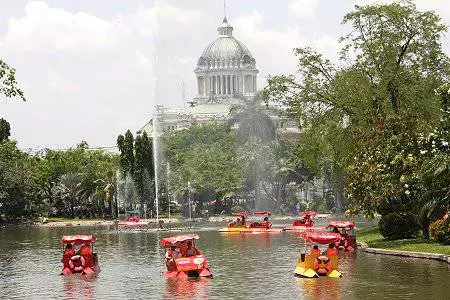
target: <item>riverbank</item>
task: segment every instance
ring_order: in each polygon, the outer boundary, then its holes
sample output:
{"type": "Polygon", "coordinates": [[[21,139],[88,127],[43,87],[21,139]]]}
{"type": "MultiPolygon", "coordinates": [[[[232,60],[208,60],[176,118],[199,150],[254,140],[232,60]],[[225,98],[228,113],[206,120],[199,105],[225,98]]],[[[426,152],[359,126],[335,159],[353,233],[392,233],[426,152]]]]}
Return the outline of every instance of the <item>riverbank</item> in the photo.
{"type": "MultiPolygon", "coordinates": [[[[425,253],[443,255],[450,256],[450,246],[446,245],[443,245],[432,239],[428,240],[421,238],[408,239],[398,240],[385,240],[381,235],[377,227],[373,227],[362,230],[357,232],[357,240],[366,244],[369,249],[377,250],[377,249],[396,252],[406,252],[425,253]]],[[[386,252],[381,254],[390,254],[386,252]]],[[[368,252],[376,253],[372,251],[368,251],[368,252]]],[[[397,254],[391,253],[393,255],[397,254]]]]}
{"type": "MultiPolygon", "coordinates": [[[[97,219],[77,219],[55,218],[41,218],[32,222],[23,223],[20,225],[29,225],[47,227],[83,226],[110,226],[116,224],[120,220],[107,220],[99,218],[97,219]]],[[[207,218],[196,218],[191,221],[189,219],[178,217],[180,216],[170,218],[164,217],[158,219],[163,224],[178,225],[188,223],[208,222],[211,223],[227,223],[233,220],[235,220],[236,216],[228,215],[218,215],[207,218]]],[[[291,216],[284,216],[278,215],[271,218],[274,221],[293,220],[299,217],[291,216]]],[[[156,224],[157,222],[156,218],[150,218],[146,219],[141,219],[141,222],[145,222],[149,224],[156,224]]],[[[331,214],[321,214],[315,217],[318,218],[329,218],[331,214]]]]}

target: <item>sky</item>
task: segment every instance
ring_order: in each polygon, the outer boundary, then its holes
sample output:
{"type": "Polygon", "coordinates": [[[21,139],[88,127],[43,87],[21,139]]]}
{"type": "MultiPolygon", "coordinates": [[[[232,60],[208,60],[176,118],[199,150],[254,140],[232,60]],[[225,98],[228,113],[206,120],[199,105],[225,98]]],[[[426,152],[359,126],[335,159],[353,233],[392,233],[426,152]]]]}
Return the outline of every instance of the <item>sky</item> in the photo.
{"type": "MultiPolygon", "coordinates": [[[[205,47],[217,37],[217,28],[224,16],[223,0],[49,0],[0,0],[0,57],[16,69],[16,77],[27,98],[26,102],[0,98],[0,116],[10,122],[13,136],[21,149],[66,148],[85,140],[92,146],[114,146],[117,135],[129,130],[136,132],[151,119],[155,104],[161,104],[170,107],[181,107],[195,95],[195,79],[193,71],[197,60],[205,47]]],[[[226,13],[229,22],[234,28],[234,36],[248,47],[255,58],[259,71],[257,88],[263,88],[268,75],[295,73],[296,61],[292,51],[296,47],[311,46],[335,61],[340,48],[337,39],[349,30],[341,25],[342,17],[356,5],[391,1],[383,0],[227,0],[226,13]]],[[[416,0],[416,4],[420,10],[435,10],[446,24],[450,24],[450,0],[416,0]]],[[[450,56],[450,40],[448,35],[443,38],[444,49],[450,56]]]]}

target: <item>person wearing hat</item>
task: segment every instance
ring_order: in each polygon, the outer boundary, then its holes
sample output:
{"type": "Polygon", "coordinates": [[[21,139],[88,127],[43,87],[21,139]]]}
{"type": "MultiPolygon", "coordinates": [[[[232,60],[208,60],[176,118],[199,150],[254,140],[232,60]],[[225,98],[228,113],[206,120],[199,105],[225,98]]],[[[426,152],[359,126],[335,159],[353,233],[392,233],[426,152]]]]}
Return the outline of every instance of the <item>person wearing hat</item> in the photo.
{"type": "Polygon", "coordinates": [[[313,247],[311,251],[311,254],[314,255],[320,255],[321,253],[321,252],[319,248],[317,243],[314,243],[313,247]]]}

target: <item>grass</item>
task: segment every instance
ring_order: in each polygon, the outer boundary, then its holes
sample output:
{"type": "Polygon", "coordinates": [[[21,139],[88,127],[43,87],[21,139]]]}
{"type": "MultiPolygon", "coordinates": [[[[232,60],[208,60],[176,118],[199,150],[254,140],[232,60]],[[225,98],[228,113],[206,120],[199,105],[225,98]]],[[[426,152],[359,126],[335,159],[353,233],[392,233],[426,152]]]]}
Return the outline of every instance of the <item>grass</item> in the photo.
{"type": "Polygon", "coordinates": [[[419,252],[434,253],[441,254],[450,255],[450,246],[446,245],[443,245],[432,239],[428,240],[421,238],[408,239],[398,240],[387,240],[382,237],[377,227],[374,227],[358,231],[357,236],[358,240],[366,243],[370,248],[375,248],[404,251],[415,252],[419,252]]]}

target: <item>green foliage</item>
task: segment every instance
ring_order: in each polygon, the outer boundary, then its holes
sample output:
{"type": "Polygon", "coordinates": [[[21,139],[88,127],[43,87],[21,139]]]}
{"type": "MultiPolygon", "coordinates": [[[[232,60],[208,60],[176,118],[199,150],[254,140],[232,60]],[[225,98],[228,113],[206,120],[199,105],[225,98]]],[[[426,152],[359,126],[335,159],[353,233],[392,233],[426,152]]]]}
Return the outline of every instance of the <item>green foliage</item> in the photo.
{"type": "Polygon", "coordinates": [[[237,148],[235,132],[227,130],[227,125],[212,123],[203,125],[193,125],[184,131],[167,133],[164,137],[164,141],[168,161],[171,167],[171,182],[172,194],[181,197],[186,197],[188,190],[188,182],[190,182],[191,188],[191,195],[198,196],[209,191],[214,191],[215,195],[214,199],[220,199],[226,195],[234,195],[242,188],[242,178],[243,170],[237,159],[237,148]]]}
{"type": "Polygon", "coordinates": [[[125,197],[128,206],[129,205],[139,203],[142,207],[145,203],[149,209],[153,209],[154,187],[154,173],[153,162],[152,143],[146,132],[141,135],[133,136],[130,130],[126,131],[125,136],[119,135],[117,139],[117,143],[120,153],[120,168],[122,176],[126,180],[125,187],[128,193],[125,197]],[[132,183],[128,177],[131,177],[132,183]]]}
{"type": "Polygon", "coordinates": [[[126,176],[126,174],[133,174],[134,170],[134,139],[133,135],[130,130],[126,131],[125,136],[119,135],[117,141],[117,145],[121,154],[120,155],[120,164],[122,173],[126,176]]]}
{"type": "Polygon", "coordinates": [[[39,213],[66,217],[103,215],[112,212],[114,188],[115,184],[114,175],[117,169],[118,159],[116,155],[97,151],[87,151],[87,143],[82,143],[76,147],[63,151],[47,150],[36,155],[29,155],[17,149],[15,142],[6,140],[0,143],[0,218],[11,219],[22,217],[30,217],[39,213]]]}
{"type": "Polygon", "coordinates": [[[15,76],[15,69],[10,67],[6,62],[0,59],[0,95],[4,95],[8,98],[18,97],[24,101],[26,101],[22,91],[17,87],[17,82],[15,76]]]}
{"type": "MultiPolygon", "coordinates": [[[[367,215],[373,215],[382,202],[397,199],[419,216],[423,200],[419,172],[423,161],[420,138],[433,131],[438,124],[440,93],[434,92],[449,80],[450,70],[449,59],[442,49],[441,38],[447,29],[435,12],[419,12],[412,1],[401,1],[389,4],[358,6],[344,17],[343,23],[351,26],[351,31],[341,39],[343,46],[340,65],[335,65],[311,48],[299,48],[294,51],[299,58],[298,75],[269,77],[269,84],[264,91],[266,101],[279,102],[287,107],[287,113],[296,119],[302,130],[298,145],[309,167],[318,173],[326,174],[331,169],[332,178],[342,178],[333,182],[334,191],[345,184],[351,213],[363,212],[367,215]]],[[[436,181],[441,189],[447,186],[444,181],[436,181]]],[[[440,165],[439,170],[445,170],[445,165],[440,165]]]]}
{"type": "Polygon", "coordinates": [[[9,138],[10,136],[10,125],[5,119],[1,118],[0,119],[0,143],[5,140],[9,138]]]}
{"type": "Polygon", "coordinates": [[[446,245],[450,245],[450,219],[448,216],[447,218],[438,220],[430,224],[430,230],[431,236],[437,240],[441,243],[446,245]]]}
{"type": "Polygon", "coordinates": [[[243,212],[247,211],[248,210],[242,207],[243,206],[236,205],[234,206],[232,206],[230,210],[230,211],[234,213],[243,212]]]}
{"type": "Polygon", "coordinates": [[[4,218],[10,220],[18,219],[19,217],[28,216],[30,213],[29,209],[36,204],[39,195],[33,172],[35,166],[35,162],[33,158],[22,152],[17,148],[15,142],[6,140],[0,143],[0,219],[4,218]]]}
{"type": "Polygon", "coordinates": [[[379,222],[379,230],[381,234],[384,238],[393,240],[398,239],[403,239],[412,238],[417,235],[420,228],[415,215],[408,213],[403,214],[394,212],[386,215],[382,216],[379,222]]]}

